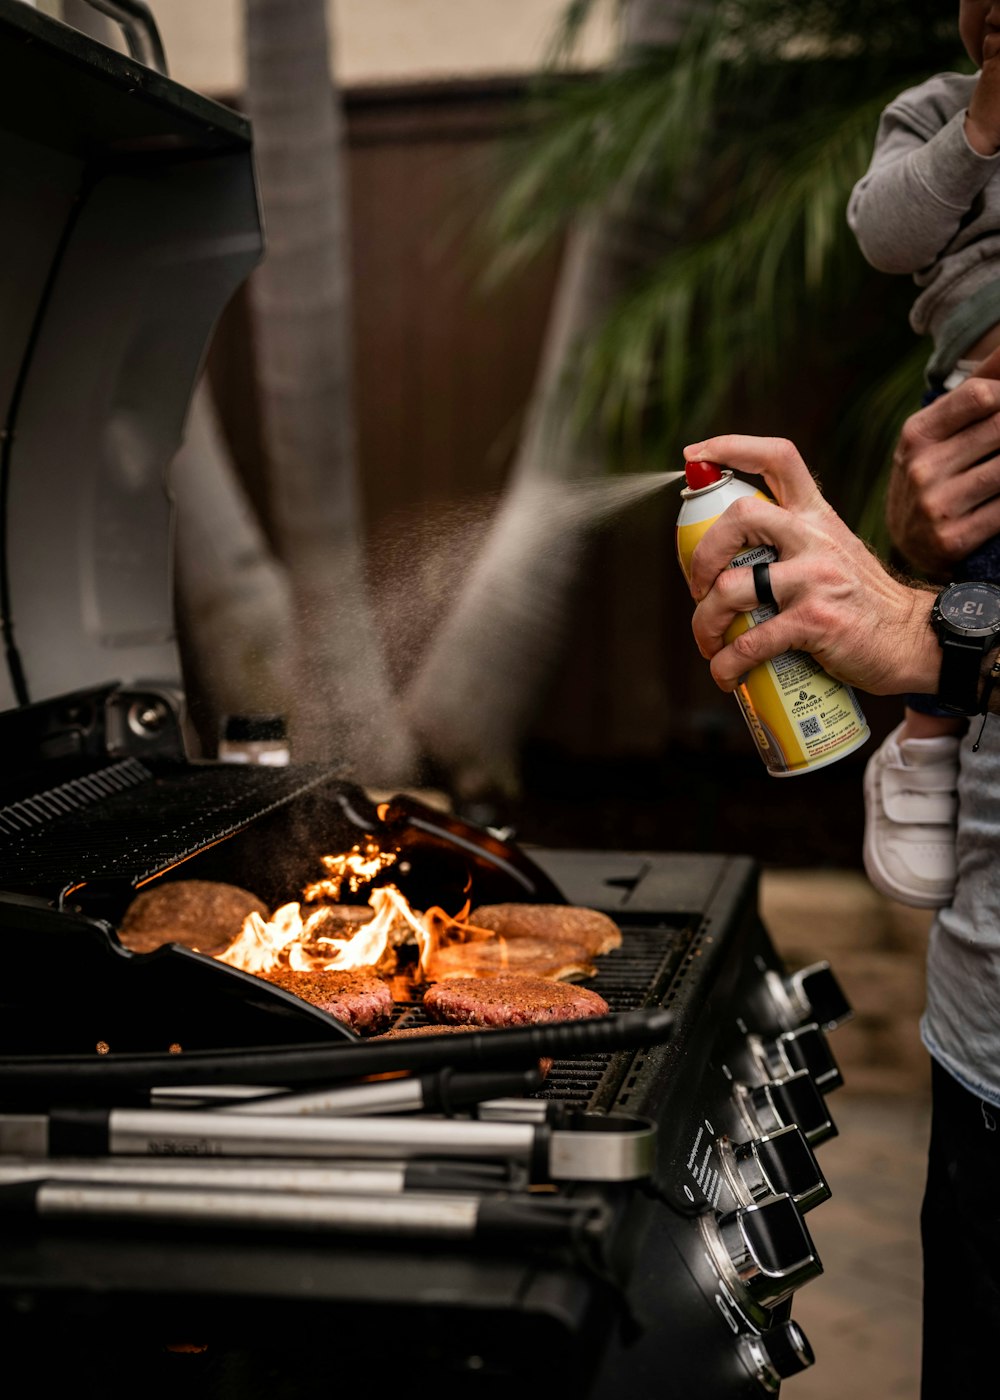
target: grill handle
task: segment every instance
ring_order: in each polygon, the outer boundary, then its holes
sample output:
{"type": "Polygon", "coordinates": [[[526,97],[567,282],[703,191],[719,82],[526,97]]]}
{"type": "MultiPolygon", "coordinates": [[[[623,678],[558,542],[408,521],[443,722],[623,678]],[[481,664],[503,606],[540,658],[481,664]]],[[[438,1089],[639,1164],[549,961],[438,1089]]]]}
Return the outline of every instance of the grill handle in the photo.
{"type": "Polygon", "coordinates": [[[90,7],[112,18],[122,29],[130,56],[136,61],[167,76],[168,70],[164,48],[153,14],[143,0],[85,0],[90,7]]]}
{"type": "Polygon", "coordinates": [[[96,1106],[137,1101],[155,1087],[212,1083],[270,1084],[283,1088],[330,1085],[385,1072],[414,1072],[448,1066],[464,1069],[535,1064],[542,1058],[568,1058],[664,1043],[673,1035],[674,1013],[666,1008],[644,1008],[609,1016],[531,1026],[386,1041],[238,1049],[170,1055],[150,1054],[92,1057],[25,1056],[0,1061],[0,1098],[8,1109],[36,1108],[85,1102],[96,1106]]]}

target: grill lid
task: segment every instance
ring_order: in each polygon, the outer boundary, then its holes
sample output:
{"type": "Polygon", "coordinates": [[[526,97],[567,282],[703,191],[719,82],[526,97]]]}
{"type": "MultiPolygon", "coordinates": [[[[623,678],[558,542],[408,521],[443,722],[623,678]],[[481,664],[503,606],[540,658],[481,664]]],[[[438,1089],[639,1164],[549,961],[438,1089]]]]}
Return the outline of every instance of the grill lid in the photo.
{"type": "Polygon", "coordinates": [[[179,444],[190,396],[212,329],[225,304],[262,255],[263,241],[248,124],[242,117],[17,0],[0,0],[0,160],[5,216],[0,223],[0,298],[4,323],[0,360],[0,711],[114,680],[177,683],[181,673],[173,636],[167,467],[179,444]]]}

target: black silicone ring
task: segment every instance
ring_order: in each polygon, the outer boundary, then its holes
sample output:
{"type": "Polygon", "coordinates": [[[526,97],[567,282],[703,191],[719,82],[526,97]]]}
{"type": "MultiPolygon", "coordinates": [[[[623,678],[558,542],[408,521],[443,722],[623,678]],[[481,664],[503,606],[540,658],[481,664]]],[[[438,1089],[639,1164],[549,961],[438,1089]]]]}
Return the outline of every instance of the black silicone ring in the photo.
{"type": "Polygon", "coordinates": [[[753,579],[756,594],[760,605],[778,607],[771,587],[768,562],[758,562],[752,566],[753,579]]]}

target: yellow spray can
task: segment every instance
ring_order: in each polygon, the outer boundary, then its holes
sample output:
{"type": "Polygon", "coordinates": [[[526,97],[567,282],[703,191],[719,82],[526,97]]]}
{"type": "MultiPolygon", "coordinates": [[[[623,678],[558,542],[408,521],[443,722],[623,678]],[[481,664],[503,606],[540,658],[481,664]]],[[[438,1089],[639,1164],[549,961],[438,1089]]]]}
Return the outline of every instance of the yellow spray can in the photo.
{"type": "MultiPolygon", "coordinates": [[[[790,650],[749,670],[741,679],[735,693],[742,712],[768,772],[774,776],[790,776],[816,770],[858,749],[870,736],[870,730],[852,689],[831,677],[809,654],[790,650]]],[[[765,495],[718,464],[701,461],[688,463],[676,533],[677,558],[686,578],[690,578],[690,562],[695,546],[711,524],[736,498],[765,495]]],[[[725,634],[725,642],[774,616],[777,610],[768,603],[736,617],[725,634]]],[[[770,546],[762,545],[744,550],[729,563],[732,568],[776,561],[777,555],[770,546]]]]}

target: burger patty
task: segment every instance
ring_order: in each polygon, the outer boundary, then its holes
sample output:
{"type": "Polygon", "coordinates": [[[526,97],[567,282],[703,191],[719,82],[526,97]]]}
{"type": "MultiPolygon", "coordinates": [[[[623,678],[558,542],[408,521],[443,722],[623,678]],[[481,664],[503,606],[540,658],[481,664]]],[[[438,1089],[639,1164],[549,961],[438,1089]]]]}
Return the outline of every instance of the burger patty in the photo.
{"type": "Polygon", "coordinates": [[[254,911],[267,921],[270,915],[269,907],[254,894],[240,887],[222,882],[193,879],[159,883],[140,892],[126,910],[118,930],[119,941],[133,952],[148,952],[172,941],[210,955],[221,953],[240,934],[245,918],[254,911]]]}
{"type": "Polygon", "coordinates": [[[424,993],[423,1008],[432,1021],[455,1025],[474,1025],[484,1027],[506,1027],[554,1021],[572,1020],[605,1015],[611,1010],[603,997],[589,989],[548,978],[513,975],[499,975],[487,978],[457,977],[434,983],[424,993]]]}
{"type": "MultiPolygon", "coordinates": [[[[494,1029],[498,1027],[486,1028],[473,1024],[458,1024],[432,1023],[431,1024],[405,1027],[395,1027],[373,1038],[380,1041],[392,1039],[419,1038],[430,1036],[440,1036],[444,1034],[482,1031],[484,1029],[494,1029]]],[[[550,1057],[541,1057],[538,1062],[541,1073],[545,1077],[550,1073],[554,1062],[550,1057]]]]}
{"type": "Polygon", "coordinates": [[[391,989],[387,983],[370,971],[325,969],[301,972],[286,967],[259,974],[265,980],[318,1007],[360,1034],[373,1034],[383,1030],[390,1023],[393,1007],[391,989]]]}
{"type": "Polygon", "coordinates": [[[609,916],[599,911],[583,907],[567,905],[506,903],[480,906],[470,913],[468,922],[476,927],[488,929],[507,939],[527,937],[566,940],[581,945],[591,957],[604,954],[620,946],[623,939],[619,927],[609,916]]]}
{"type": "Polygon", "coordinates": [[[485,978],[503,975],[523,975],[561,980],[577,980],[593,976],[596,970],[587,951],[581,944],[561,939],[526,936],[507,940],[499,936],[495,939],[441,945],[430,957],[427,970],[428,977],[433,980],[464,976],[485,978]]]}
{"type": "Polygon", "coordinates": [[[364,906],[340,904],[316,904],[303,906],[303,918],[309,922],[312,936],[349,939],[364,925],[374,919],[375,911],[371,906],[364,906]]]}

